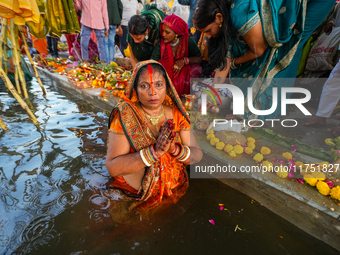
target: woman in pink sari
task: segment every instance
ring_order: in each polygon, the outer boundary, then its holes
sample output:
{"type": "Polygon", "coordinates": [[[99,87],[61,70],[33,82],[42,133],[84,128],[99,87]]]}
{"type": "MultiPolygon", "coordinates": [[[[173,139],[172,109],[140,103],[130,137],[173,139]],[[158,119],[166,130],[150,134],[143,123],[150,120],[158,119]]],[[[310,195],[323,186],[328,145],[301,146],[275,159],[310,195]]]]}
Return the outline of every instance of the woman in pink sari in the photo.
{"type": "Polygon", "coordinates": [[[179,17],[175,15],[168,15],[162,22],[160,26],[161,40],[161,58],[159,61],[165,68],[171,79],[180,97],[185,94],[190,94],[190,78],[198,78],[201,72],[201,67],[199,64],[202,60],[202,54],[195,41],[189,35],[187,23],[179,17]]]}

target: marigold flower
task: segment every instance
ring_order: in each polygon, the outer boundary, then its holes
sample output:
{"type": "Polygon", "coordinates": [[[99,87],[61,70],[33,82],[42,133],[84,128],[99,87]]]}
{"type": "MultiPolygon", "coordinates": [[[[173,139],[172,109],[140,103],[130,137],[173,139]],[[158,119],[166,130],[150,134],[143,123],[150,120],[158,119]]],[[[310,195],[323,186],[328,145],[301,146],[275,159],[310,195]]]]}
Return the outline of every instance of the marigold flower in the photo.
{"type": "Polygon", "coordinates": [[[303,169],[304,163],[299,161],[297,161],[295,162],[296,168],[297,169],[301,169],[299,170],[303,169]]]}
{"type": "Polygon", "coordinates": [[[234,150],[233,150],[229,152],[229,155],[234,158],[235,157],[237,156],[234,150]]]}
{"type": "Polygon", "coordinates": [[[253,151],[255,148],[255,143],[249,142],[247,143],[247,147],[251,148],[253,151]]]}
{"type": "Polygon", "coordinates": [[[330,192],[331,197],[335,199],[338,199],[340,202],[340,186],[336,186],[338,187],[333,187],[330,192]]]}
{"type": "Polygon", "coordinates": [[[318,181],[316,185],[317,188],[319,192],[323,195],[327,196],[330,192],[330,188],[327,183],[326,183],[322,181],[318,181]]]}
{"type": "Polygon", "coordinates": [[[263,159],[263,155],[261,153],[257,153],[253,158],[256,162],[261,162],[263,159]]]}
{"type": "Polygon", "coordinates": [[[288,160],[292,159],[292,157],[293,157],[291,153],[287,152],[283,153],[282,156],[288,160]]]}
{"type": "Polygon", "coordinates": [[[228,153],[234,149],[234,147],[232,145],[228,144],[224,147],[224,151],[228,153]]]}
{"type": "Polygon", "coordinates": [[[263,167],[269,172],[271,172],[273,169],[273,165],[270,161],[266,160],[262,162],[262,167],[263,167]]]}
{"type": "Polygon", "coordinates": [[[248,137],[247,139],[248,143],[255,143],[255,139],[251,137],[248,137]]]}
{"type": "Polygon", "coordinates": [[[214,130],[211,129],[207,131],[209,134],[214,134],[214,130]]]}
{"type": "Polygon", "coordinates": [[[210,144],[213,146],[215,146],[219,141],[219,139],[217,138],[213,138],[210,140],[210,144]]]}
{"type": "Polygon", "coordinates": [[[275,171],[277,175],[281,178],[286,178],[288,175],[288,170],[285,168],[281,166],[280,166],[277,171],[275,171]]]}
{"type": "Polygon", "coordinates": [[[248,154],[248,155],[253,153],[253,149],[249,147],[246,147],[244,150],[245,153],[248,154]]]}
{"type": "Polygon", "coordinates": [[[272,152],[271,151],[270,149],[266,147],[262,147],[260,152],[262,152],[260,153],[264,155],[268,155],[272,152]]]}
{"type": "Polygon", "coordinates": [[[311,174],[306,174],[305,176],[304,174],[304,179],[308,184],[312,186],[316,186],[316,185],[318,181],[318,179],[313,177],[311,174]]]}
{"type": "Polygon", "coordinates": [[[215,136],[214,134],[209,134],[207,137],[208,140],[210,140],[216,137],[215,136]]]}
{"type": "Polygon", "coordinates": [[[216,149],[221,150],[223,150],[225,146],[225,143],[222,142],[218,142],[216,145],[216,149]]]}
{"type": "Polygon", "coordinates": [[[242,146],[240,145],[235,145],[234,148],[235,153],[238,154],[242,154],[244,150],[242,146]]]}
{"type": "Polygon", "coordinates": [[[322,181],[325,180],[326,177],[324,173],[322,172],[312,172],[311,175],[318,180],[322,181]]]}
{"type": "Polygon", "coordinates": [[[324,170],[328,169],[329,167],[329,162],[323,161],[325,162],[321,162],[320,165],[321,169],[324,170]]]}

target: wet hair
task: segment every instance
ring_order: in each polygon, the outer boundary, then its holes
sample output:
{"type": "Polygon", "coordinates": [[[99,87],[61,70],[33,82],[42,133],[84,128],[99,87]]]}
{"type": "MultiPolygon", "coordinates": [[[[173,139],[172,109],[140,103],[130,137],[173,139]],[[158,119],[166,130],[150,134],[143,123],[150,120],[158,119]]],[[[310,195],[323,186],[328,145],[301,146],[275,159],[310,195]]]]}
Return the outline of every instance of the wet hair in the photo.
{"type": "Polygon", "coordinates": [[[193,18],[198,29],[202,29],[214,22],[216,18],[216,14],[221,13],[223,17],[222,26],[217,36],[218,37],[210,37],[208,44],[208,54],[211,64],[215,68],[221,68],[221,70],[227,66],[227,62],[226,57],[227,55],[229,42],[231,37],[236,35],[236,31],[232,24],[230,14],[230,10],[233,0],[200,0],[197,5],[193,18]]]}
{"type": "Polygon", "coordinates": [[[165,69],[159,64],[153,63],[151,64],[146,65],[142,67],[141,67],[136,76],[134,82],[134,89],[137,93],[137,97],[138,96],[137,87],[139,79],[144,72],[148,72],[148,66],[151,65],[152,71],[155,72],[157,71],[158,72],[163,76],[166,82],[166,89],[168,90],[170,87],[169,81],[168,81],[165,69]]]}
{"type": "Polygon", "coordinates": [[[141,15],[135,15],[131,17],[128,23],[128,29],[130,34],[137,35],[145,34],[146,30],[149,28],[149,24],[148,20],[145,16],[141,15]]]}

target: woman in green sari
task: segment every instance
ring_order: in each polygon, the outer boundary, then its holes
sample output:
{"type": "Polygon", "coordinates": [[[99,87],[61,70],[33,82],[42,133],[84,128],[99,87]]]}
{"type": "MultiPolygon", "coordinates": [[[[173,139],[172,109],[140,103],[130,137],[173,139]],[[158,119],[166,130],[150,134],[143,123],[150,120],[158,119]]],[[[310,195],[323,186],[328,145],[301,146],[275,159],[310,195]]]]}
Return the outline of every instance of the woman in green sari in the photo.
{"type": "Polygon", "coordinates": [[[132,16],[128,24],[128,28],[129,32],[127,39],[130,52],[130,57],[133,67],[134,68],[138,62],[151,59],[158,61],[161,57],[160,46],[161,45],[159,28],[162,21],[166,16],[165,13],[157,9],[155,4],[151,6],[147,5],[139,15],[132,16]]]}
{"type": "MultiPolygon", "coordinates": [[[[222,1],[214,0],[201,0],[198,4],[194,18],[197,28],[211,37],[209,41],[209,57],[212,65],[216,68],[215,79],[214,83],[220,83],[229,75],[232,82],[242,90],[247,102],[247,87],[252,87],[251,101],[256,109],[261,110],[272,109],[266,118],[276,118],[280,113],[280,102],[276,109],[272,107],[273,99],[272,88],[293,87],[295,79],[279,79],[283,78],[295,78],[303,46],[313,32],[325,18],[334,5],[335,0],[226,0],[222,1]]],[[[243,118],[256,118],[257,116],[251,113],[246,106],[243,118]]],[[[281,95],[278,88],[278,99],[281,95]]]]}

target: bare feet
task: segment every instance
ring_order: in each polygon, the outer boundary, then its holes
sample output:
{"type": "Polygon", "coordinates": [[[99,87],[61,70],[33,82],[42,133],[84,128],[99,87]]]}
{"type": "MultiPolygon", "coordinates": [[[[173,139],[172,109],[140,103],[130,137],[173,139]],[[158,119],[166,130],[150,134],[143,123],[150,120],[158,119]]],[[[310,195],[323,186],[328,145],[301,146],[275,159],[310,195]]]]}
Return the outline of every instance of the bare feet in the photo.
{"type": "Polygon", "coordinates": [[[315,116],[311,118],[310,119],[303,123],[303,125],[308,126],[316,125],[325,126],[327,124],[326,119],[327,118],[315,116]]]}
{"type": "Polygon", "coordinates": [[[330,128],[327,130],[336,136],[336,137],[340,136],[340,125],[339,127],[330,128]]]}

